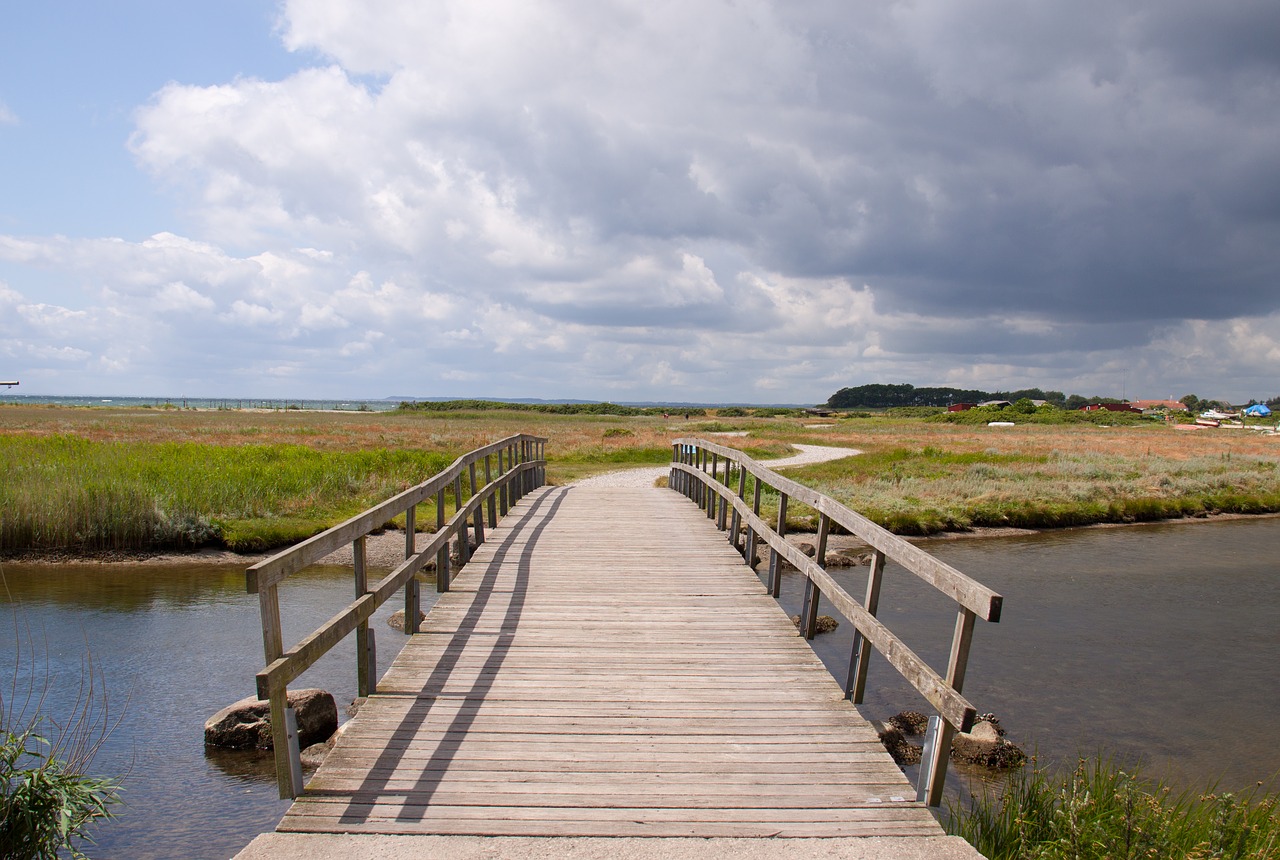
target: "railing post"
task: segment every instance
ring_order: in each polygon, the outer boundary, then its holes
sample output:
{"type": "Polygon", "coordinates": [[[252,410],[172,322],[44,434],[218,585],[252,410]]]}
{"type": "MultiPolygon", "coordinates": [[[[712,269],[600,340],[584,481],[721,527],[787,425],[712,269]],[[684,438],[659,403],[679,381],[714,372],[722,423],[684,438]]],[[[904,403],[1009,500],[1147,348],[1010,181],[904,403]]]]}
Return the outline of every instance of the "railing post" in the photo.
{"type": "Polygon", "coordinates": [[[719,455],[713,453],[711,459],[709,472],[710,480],[707,484],[707,495],[705,507],[708,519],[714,519],[716,513],[719,496],[711,487],[710,482],[715,482],[718,471],[719,455]]]}
{"type": "Polygon", "coordinates": [[[271,690],[269,696],[274,757],[280,798],[285,799],[296,798],[303,786],[295,710],[288,707],[287,684],[271,690]]]}
{"type": "MultiPolygon", "coordinates": [[[[748,527],[745,558],[748,566],[754,570],[758,562],[756,554],[758,539],[754,525],[748,527]]],[[[762,483],[758,477],[754,477],[753,483],[754,487],[752,509],[754,514],[758,517],[760,513],[762,483]]]]}
{"type": "Polygon", "coordinates": [[[411,558],[416,550],[416,506],[411,506],[405,510],[405,540],[404,559],[411,558]]]}
{"type": "MultiPolygon", "coordinates": [[[[463,517],[458,519],[458,555],[460,568],[469,561],[469,532],[467,520],[463,517]]],[[[460,473],[455,478],[454,486],[455,494],[455,514],[463,510],[462,491],[462,479],[460,473]]]]}
{"type": "MultiPolygon", "coordinates": [[[[816,633],[816,623],[821,596],[821,589],[814,583],[812,579],[806,576],[805,592],[801,615],[801,629],[805,639],[812,640],[816,633]]],[[[816,549],[814,559],[816,564],[825,569],[825,554],[830,521],[826,514],[820,514],[816,549]]]]}
{"type": "MultiPolygon", "coordinates": [[[[936,742],[927,759],[922,756],[922,768],[916,798],[931,807],[940,806],[952,739],[957,728],[939,715],[931,719],[930,730],[934,729],[933,720],[937,720],[936,742]]],[[[961,606],[958,612],[948,666],[947,684],[958,693],[962,693],[976,616],[970,609],[961,606]]]]}
{"type": "MultiPolygon", "coordinates": [[[[717,528],[721,531],[726,531],[728,526],[728,515],[729,505],[726,496],[717,492],[718,505],[717,528]]],[[[725,463],[724,476],[722,484],[727,490],[729,486],[732,459],[726,456],[725,463]]]]}
{"type": "MultiPolygon", "coordinates": [[[[441,593],[449,591],[451,582],[450,557],[447,539],[437,553],[436,564],[436,590],[441,593]]],[[[437,535],[445,530],[446,522],[445,491],[442,487],[437,493],[436,502],[436,523],[437,535]]]]}
{"type": "MultiPolygon", "coordinates": [[[[731,530],[731,544],[735,549],[740,551],[739,534],[742,520],[741,515],[735,506],[731,516],[730,532],[731,530]]],[[[740,500],[745,500],[745,494],[747,470],[739,463],[739,482],[737,496],[740,500]]]]}
{"type": "Polygon", "coordinates": [[[485,487],[490,490],[487,500],[487,508],[490,528],[494,530],[497,526],[496,496],[492,490],[492,481],[493,481],[490,455],[486,455],[484,459],[484,473],[485,487]]]}
{"type": "MultiPolygon", "coordinates": [[[[415,574],[406,581],[404,591],[404,635],[411,635],[417,633],[419,628],[420,598],[420,593],[418,581],[415,574]]],[[[416,505],[409,507],[406,511],[406,529],[405,560],[412,558],[416,551],[416,505]]]]}
{"type": "MultiPolygon", "coordinates": [[[[854,704],[861,704],[865,693],[867,671],[872,648],[859,631],[855,630],[849,668],[845,686],[845,695],[854,704]]],[[[881,551],[875,550],[868,576],[867,587],[863,606],[874,617],[878,611],[878,603],[886,558],[881,551]]]]}
{"type": "MultiPolygon", "coordinates": [[[[474,527],[476,538],[476,542],[478,546],[484,543],[485,537],[484,510],[482,505],[477,505],[474,514],[474,527]]],[[[477,492],[477,473],[476,464],[474,461],[469,464],[469,472],[470,490],[471,498],[474,499],[477,492]]]]}
{"type": "Polygon", "coordinates": [[[504,517],[508,514],[508,488],[509,482],[503,479],[509,468],[504,470],[504,452],[508,455],[507,460],[509,464],[509,447],[505,447],[498,450],[498,478],[501,482],[498,493],[499,499],[499,508],[501,516],[504,517]]]}
{"type": "MultiPolygon", "coordinates": [[[[771,547],[769,574],[769,586],[771,595],[776,598],[780,596],[781,584],[781,578],[782,558],[779,552],[771,547]]],[[[780,499],[776,532],[780,538],[785,538],[786,532],[786,519],[788,504],[788,496],[782,492],[780,499]]]]}
{"type": "Polygon", "coordinates": [[[519,470],[524,460],[523,453],[523,442],[513,443],[511,452],[512,462],[512,469],[517,472],[512,479],[512,505],[516,504],[521,498],[523,494],[523,475],[519,470]]]}
{"type": "MultiPolygon", "coordinates": [[[[363,699],[376,691],[376,641],[375,634],[366,621],[359,624],[356,629],[357,687],[357,695],[363,699]]],[[[356,598],[360,598],[368,593],[367,578],[366,536],[361,535],[353,543],[354,573],[354,589],[356,598]]]]}
{"type": "Polygon", "coordinates": [[[275,582],[259,589],[260,615],[266,666],[284,654],[278,588],[275,582]]]}

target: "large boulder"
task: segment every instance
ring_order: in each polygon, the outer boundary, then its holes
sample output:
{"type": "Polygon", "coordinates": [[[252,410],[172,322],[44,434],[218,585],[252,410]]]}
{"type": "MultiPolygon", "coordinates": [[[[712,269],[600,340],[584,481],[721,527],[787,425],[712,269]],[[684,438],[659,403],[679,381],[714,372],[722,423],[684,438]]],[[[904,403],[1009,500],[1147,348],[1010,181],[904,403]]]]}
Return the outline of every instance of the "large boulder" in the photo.
{"type": "MultiPolygon", "coordinates": [[[[223,709],[208,719],[205,725],[205,744],[214,746],[236,749],[273,749],[273,744],[270,720],[270,703],[250,696],[223,709]]],[[[336,704],[331,694],[321,689],[305,689],[288,692],[288,703],[297,713],[300,748],[325,741],[336,731],[338,724],[336,704]]]]}

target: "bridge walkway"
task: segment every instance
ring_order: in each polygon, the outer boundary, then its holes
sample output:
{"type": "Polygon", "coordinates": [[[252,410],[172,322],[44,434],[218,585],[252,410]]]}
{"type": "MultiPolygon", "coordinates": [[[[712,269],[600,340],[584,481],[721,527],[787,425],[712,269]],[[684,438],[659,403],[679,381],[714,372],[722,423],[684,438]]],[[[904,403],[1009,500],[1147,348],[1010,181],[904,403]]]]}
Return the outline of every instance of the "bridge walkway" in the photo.
{"type": "Polygon", "coordinates": [[[653,489],[546,487],[531,492],[489,535],[427,617],[278,826],[279,833],[464,834],[499,836],[658,836],[735,837],[942,836],[942,829],[880,744],[874,730],[852,705],[758,578],[701,511],[677,493],[653,489]]]}

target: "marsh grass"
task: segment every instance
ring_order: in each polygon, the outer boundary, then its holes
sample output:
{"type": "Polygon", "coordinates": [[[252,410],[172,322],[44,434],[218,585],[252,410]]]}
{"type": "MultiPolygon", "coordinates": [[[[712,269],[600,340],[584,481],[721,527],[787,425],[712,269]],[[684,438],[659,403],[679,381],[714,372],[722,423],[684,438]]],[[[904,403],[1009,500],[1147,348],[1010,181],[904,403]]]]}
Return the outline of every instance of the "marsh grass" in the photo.
{"type": "MultiPolygon", "coordinates": [[[[750,435],[719,440],[762,460],[785,455],[796,442],[848,446],[865,452],[858,457],[783,471],[899,533],[916,534],[990,526],[1052,527],[1204,515],[1280,511],[1277,439],[1240,431],[1186,432],[1151,423],[1126,427],[1022,424],[1004,429],[872,416],[841,420],[836,427],[811,430],[804,419],[782,415],[699,418],[546,413],[503,410],[358,413],[217,411],[9,406],[0,410],[0,549],[137,550],[190,547],[219,543],[242,550],[272,549],[312,534],[434,473],[460,454],[521,431],[548,438],[548,481],[560,485],[600,472],[667,463],[673,438],[739,430],[750,435]]],[[[792,531],[816,528],[816,514],[792,503],[787,524],[792,531]]],[[[434,506],[419,507],[418,529],[434,527],[434,506]]],[[[761,513],[776,519],[777,493],[765,492],[761,513]]]]}
{"type": "Polygon", "coordinates": [[[967,804],[950,803],[946,823],[949,834],[962,836],[990,860],[1125,860],[1129,858],[1219,860],[1261,860],[1280,857],[1280,796],[1258,788],[1242,793],[1224,793],[1212,788],[1202,793],[1173,793],[1167,786],[1124,770],[1110,759],[1080,760],[1073,772],[1054,775],[1040,768],[1033,764],[1015,772],[1001,788],[990,788],[967,804]]]}
{"type": "MultiPolygon", "coordinates": [[[[548,479],[559,484],[584,475],[631,466],[660,464],[670,461],[669,440],[679,433],[659,417],[490,412],[364,413],[275,413],[26,407],[0,409],[0,550],[149,551],[219,545],[240,551],[259,551],[286,545],[330,526],[442,470],[460,454],[520,431],[550,437],[548,479]]],[[[431,530],[435,521],[434,502],[418,507],[418,530],[431,530]]],[[[451,491],[445,495],[449,513],[458,505],[451,491]]],[[[391,523],[403,527],[403,515],[391,523]]]]}
{"type": "Polygon", "coordinates": [[[113,550],[152,548],[189,548],[221,543],[234,549],[259,549],[307,536],[442,469],[452,459],[444,453],[385,449],[344,452],[322,451],[296,444],[224,446],[189,442],[97,442],[66,434],[46,437],[0,437],[0,546],[7,548],[113,550]]]}
{"type": "Polygon", "coordinates": [[[1249,455],[1180,458],[1150,454],[1135,456],[1097,452],[1054,452],[948,451],[928,445],[918,449],[897,448],[796,470],[792,475],[897,533],[918,535],[983,527],[1051,528],[1106,523],[1136,522],[1224,513],[1263,513],[1280,511],[1280,471],[1276,457],[1249,455]]]}

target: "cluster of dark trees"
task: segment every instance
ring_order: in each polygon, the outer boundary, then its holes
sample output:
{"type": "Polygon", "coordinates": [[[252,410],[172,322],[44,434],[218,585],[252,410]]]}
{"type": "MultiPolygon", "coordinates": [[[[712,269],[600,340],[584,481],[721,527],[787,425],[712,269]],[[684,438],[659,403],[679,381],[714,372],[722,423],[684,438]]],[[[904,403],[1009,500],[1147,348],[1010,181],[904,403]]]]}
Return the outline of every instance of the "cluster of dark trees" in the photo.
{"type": "MultiPolygon", "coordinates": [[[[904,383],[900,384],[871,384],[841,389],[830,397],[825,406],[834,409],[882,409],[900,407],[946,407],[956,403],[979,403],[995,400],[1004,400],[1014,404],[1020,400],[1044,401],[1059,408],[1071,410],[1098,403],[1120,403],[1124,401],[1115,398],[1095,396],[1087,398],[1078,394],[1065,395],[1059,391],[1046,391],[1036,388],[1013,391],[990,392],[973,389],[961,389],[946,387],[917,387],[904,383]]],[[[1193,413],[1208,409],[1231,409],[1230,404],[1215,400],[1203,400],[1192,393],[1179,398],[1193,413]]],[[[1280,396],[1266,401],[1270,408],[1280,407],[1280,396]]],[[[1251,400],[1246,406],[1259,401],[1251,400]]]]}
{"type": "Polygon", "coordinates": [[[917,387],[905,384],[871,384],[841,389],[830,397],[826,405],[832,409],[879,408],[922,406],[944,407],[957,403],[977,403],[994,400],[1004,400],[1015,402],[1022,399],[1047,401],[1061,408],[1069,408],[1072,400],[1078,398],[1080,407],[1091,402],[1107,402],[1106,398],[1087,399],[1077,395],[1067,396],[1058,391],[1046,391],[1036,388],[1005,392],[991,392],[943,387],[917,387]]]}

